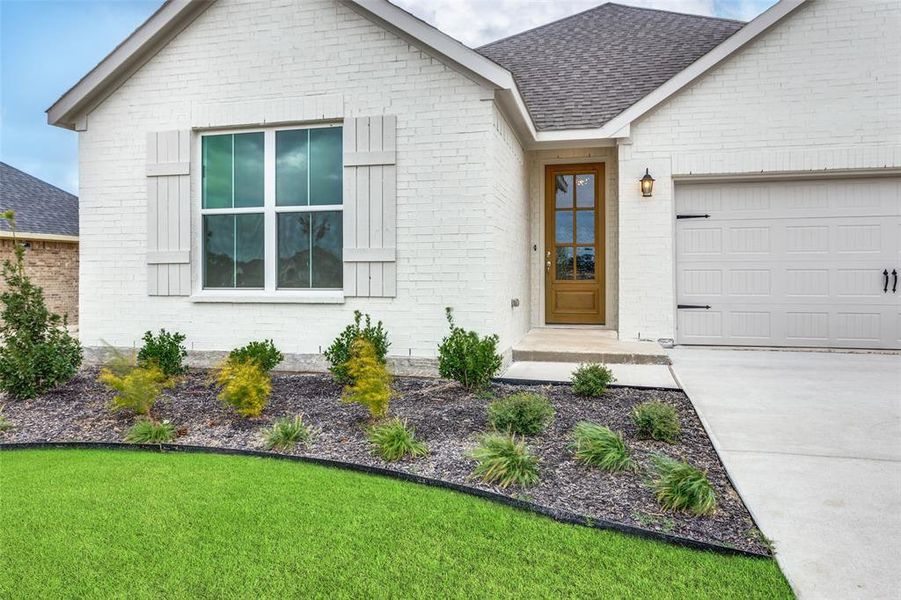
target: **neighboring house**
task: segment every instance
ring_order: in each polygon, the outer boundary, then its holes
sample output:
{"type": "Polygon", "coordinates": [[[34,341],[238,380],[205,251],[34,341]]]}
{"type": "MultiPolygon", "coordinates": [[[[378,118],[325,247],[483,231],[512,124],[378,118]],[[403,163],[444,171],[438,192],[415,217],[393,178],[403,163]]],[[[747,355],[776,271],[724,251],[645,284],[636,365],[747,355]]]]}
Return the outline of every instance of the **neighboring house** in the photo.
{"type": "MultiPolygon", "coordinates": [[[[0,213],[10,209],[14,211],[17,230],[15,236],[18,242],[24,244],[26,249],[26,272],[35,284],[43,289],[47,305],[54,312],[68,315],[70,325],[77,325],[78,318],[79,262],[79,251],[78,198],[73,195],[4,163],[0,162],[0,213]]],[[[6,220],[0,220],[0,261],[13,257],[13,234],[6,220]]],[[[0,280],[0,290],[5,285],[0,280]]]]}
{"type": "Polygon", "coordinates": [[[288,353],[313,357],[361,310],[385,321],[395,355],[431,358],[447,329],[443,307],[453,306],[460,326],[498,334],[505,353],[532,328],[558,323],[610,328],[623,340],[673,338],[680,344],[901,348],[901,290],[893,291],[892,273],[901,270],[901,13],[897,0],[783,0],[748,24],[609,4],[473,50],[384,0],[323,0],[268,2],[221,0],[214,2],[170,1],[48,110],[49,123],[79,131],[82,252],[81,337],[86,345],[132,345],[146,329],[165,327],[185,332],[194,350],[224,350],[256,338],[271,338],[288,353]],[[647,173],[656,180],[651,195],[643,196],[638,182],[647,173]]]}

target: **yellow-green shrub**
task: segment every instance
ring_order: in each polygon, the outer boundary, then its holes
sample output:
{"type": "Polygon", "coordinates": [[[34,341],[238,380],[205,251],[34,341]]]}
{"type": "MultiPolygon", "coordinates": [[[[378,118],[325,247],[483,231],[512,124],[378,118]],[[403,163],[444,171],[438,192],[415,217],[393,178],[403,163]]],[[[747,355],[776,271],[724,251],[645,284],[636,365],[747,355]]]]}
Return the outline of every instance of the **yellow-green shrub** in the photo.
{"type": "Polygon", "coordinates": [[[238,360],[226,359],[218,369],[216,375],[216,381],[221,387],[218,397],[221,402],[234,408],[236,412],[246,417],[255,417],[261,414],[267,403],[271,390],[271,380],[269,374],[255,360],[238,360]]]}
{"type": "Polygon", "coordinates": [[[342,397],[343,402],[361,404],[368,409],[372,418],[380,418],[386,415],[391,395],[391,378],[385,366],[378,358],[374,345],[364,338],[359,337],[351,344],[351,359],[346,363],[348,373],[353,383],[345,387],[342,397]]]}
{"type": "Polygon", "coordinates": [[[98,379],[119,393],[112,399],[112,410],[118,410],[127,409],[141,415],[149,415],[155,402],[159,397],[164,388],[171,386],[171,380],[165,376],[161,369],[154,364],[141,367],[127,365],[118,358],[113,364],[102,369],[98,379]]]}

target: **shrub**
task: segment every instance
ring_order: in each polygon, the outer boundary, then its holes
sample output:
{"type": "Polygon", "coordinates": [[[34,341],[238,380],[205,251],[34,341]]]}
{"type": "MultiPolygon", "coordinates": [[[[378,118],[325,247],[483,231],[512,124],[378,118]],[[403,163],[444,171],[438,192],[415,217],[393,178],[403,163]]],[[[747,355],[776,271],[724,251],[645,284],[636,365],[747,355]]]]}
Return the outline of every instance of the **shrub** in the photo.
{"type": "Polygon", "coordinates": [[[267,403],[271,390],[271,383],[270,376],[254,361],[234,361],[226,359],[219,367],[216,374],[216,381],[221,387],[218,397],[221,402],[234,408],[238,414],[247,417],[255,417],[261,414],[267,403]]]}
{"type": "Polygon", "coordinates": [[[412,428],[408,428],[404,422],[396,418],[381,425],[377,425],[371,428],[368,433],[368,439],[375,446],[376,452],[383,460],[390,462],[400,460],[406,456],[415,457],[424,456],[428,451],[427,446],[422,442],[415,439],[415,432],[412,428]]]}
{"type": "Polygon", "coordinates": [[[13,428],[13,424],[3,415],[2,410],[0,410],[0,433],[4,432],[13,428]]]}
{"type": "Polygon", "coordinates": [[[298,443],[305,444],[309,442],[312,433],[309,427],[303,423],[302,415],[298,415],[292,419],[286,418],[278,419],[273,425],[265,434],[266,449],[275,449],[285,451],[292,450],[298,443]]]}
{"type": "Polygon", "coordinates": [[[25,251],[23,245],[16,241],[14,211],[8,210],[0,214],[0,218],[8,221],[13,234],[14,258],[3,261],[2,274],[5,289],[0,295],[0,337],[3,341],[0,351],[0,389],[17,399],[30,399],[68,381],[73,377],[82,361],[82,350],[78,342],[67,331],[67,317],[50,312],[45,303],[42,289],[34,284],[25,272],[25,251]]]}
{"type": "Polygon", "coordinates": [[[639,437],[643,439],[650,439],[672,443],[678,440],[681,431],[680,422],[676,411],[672,406],[659,402],[652,401],[639,404],[633,411],[633,421],[636,426],[639,437]]]}
{"type": "Polygon", "coordinates": [[[143,345],[138,354],[138,365],[144,366],[156,364],[168,378],[184,373],[186,369],[183,364],[183,360],[187,353],[183,345],[186,336],[177,332],[169,333],[164,329],[160,329],[159,334],[155,336],[151,331],[144,332],[143,345]]]}
{"type": "Polygon", "coordinates": [[[468,390],[477,390],[483,388],[497,372],[500,368],[503,359],[497,353],[498,336],[494,335],[481,337],[474,331],[467,331],[456,326],[453,319],[452,309],[448,307],[445,312],[450,328],[450,334],[444,338],[439,346],[439,373],[441,377],[456,380],[468,390]]]}
{"type": "Polygon", "coordinates": [[[163,389],[171,385],[170,381],[156,364],[140,367],[133,364],[129,366],[119,355],[106,367],[101,370],[98,380],[119,393],[112,399],[112,406],[113,411],[122,410],[130,410],[137,414],[150,416],[154,404],[161,394],[163,389]]]}
{"type": "Polygon", "coordinates": [[[490,403],[488,407],[488,415],[489,421],[494,428],[499,431],[524,435],[533,435],[542,431],[554,417],[555,411],[548,399],[540,394],[525,392],[518,392],[490,403]]]}
{"type": "Polygon", "coordinates": [[[620,433],[613,431],[607,427],[588,422],[579,422],[574,430],[572,448],[577,461],[585,465],[597,467],[612,472],[635,469],[635,465],[620,433]]]}
{"type": "Polygon", "coordinates": [[[594,363],[582,364],[574,371],[571,379],[573,391],[576,395],[591,397],[601,397],[606,390],[608,385],[616,380],[609,368],[600,364],[594,363]]]}
{"type": "Polygon", "coordinates": [[[342,400],[347,403],[357,403],[367,407],[373,420],[386,415],[392,392],[390,386],[391,378],[383,362],[378,359],[377,352],[373,344],[365,338],[361,337],[354,341],[351,347],[351,357],[347,364],[347,373],[353,383],[345,387],[342,400]]]}
{"type": "Polygon", "coordinates": [[[486,434],[481,440],[479,446],[472,451],[471,456],[478,462],[473,474],[487,483],[497,483],[500,487],[505,488],[512,484],[527,486],[535,483],[538,479],[538,461],[536,457],[530,454],[523,441],[517,441],[512,435],[494,434],[486,434]]]}
{"type": "Polygon", "coordinates": [[[271,339],[262,341],[253,341],[242,347],[231,351],[228,358],[234,361],[255,361],[264,371],[269,372],[273,370],[285,357],[276,347],[271,339]]]}
{"type": "Polygon", "coordinates": [[[374,327],[371,323],[371,318],[369,314],[364,315],[359,311],[354,311],[354,322],[347,326],[324,353],[330,364],[330,371],[338,382],[344,384],[352,384],[352,376],[349,371],[348,364],[352,355],[352,345],[356,339],[361,338],[372,344],[376,358],[382,365],[386,364],[386,357],[390,344],[387,333],[384,329],[381,320],[374,327]],[[361,321],[365,320],[365,326],[361,326],[361,321]]]}
{"type": "Polygon", "coordinates": [[[654,488],[656,497],[661,506],[668,510],[682,510],[698,515],[710,514],[716,507],[716,500],[714,491],[705,473],[684,462],[678,461],[662,455],[655,455],[652,459],[658,477],[654,482],[654,488]]]}
{"type": "Polygon", "coordinates": [[[176,438],[176,432],[174,426],[170,423],[166,422],[158,423],[148,419],[141,419],[130,429],[126,436],[126,441],[133,443],[154,443],[158,444],[163,443],[170,442],[176,438]]]}

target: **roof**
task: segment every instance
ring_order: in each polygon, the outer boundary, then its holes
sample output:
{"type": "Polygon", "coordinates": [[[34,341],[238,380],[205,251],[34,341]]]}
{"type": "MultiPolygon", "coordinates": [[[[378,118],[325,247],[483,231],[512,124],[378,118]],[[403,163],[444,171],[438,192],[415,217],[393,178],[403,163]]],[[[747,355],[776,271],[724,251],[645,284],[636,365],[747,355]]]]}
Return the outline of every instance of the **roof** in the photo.
{"type": "Polygon", "coordinates": [[[744,22],[619,5],[608,3],[563,19],[483,46],[476,51],[512,71],[536,128],[542,130],[599,128],[711,50],[744,26],[744,22]]]}
{"type": "MultiPolygon", "coordinates": [[[[433,56],[492,87],[497,101],[528,148],[555,147],[562,145],[608,143],[617,138],[628,137],[631,123],[713,68],[809,0],[781,0],[745,26],[741,22],[608,4],[473,50],[386,0],[337,0],[343,4],[418,46],[433,56]]],[[[47,110],[48,124],[86,131],[88,113],[216,0],[166,0],[162,7],[47,110]]]]}
{"type": "MultiPolygon", "coordinates": [[[[17,229],[21,233],[70,236],[78,236],[78,200],[76,196],[0,161],[0,212],[10,209],[14,210],[17,229]]],[[[0,231],[11,231],[5,220],[0,222],[0,231]]]]}

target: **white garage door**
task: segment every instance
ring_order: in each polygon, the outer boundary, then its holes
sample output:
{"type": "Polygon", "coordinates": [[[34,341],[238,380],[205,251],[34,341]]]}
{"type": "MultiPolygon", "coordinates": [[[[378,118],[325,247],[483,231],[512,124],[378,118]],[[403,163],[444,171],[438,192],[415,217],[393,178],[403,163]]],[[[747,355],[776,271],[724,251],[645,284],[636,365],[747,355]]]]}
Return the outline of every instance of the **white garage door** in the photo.
{"type": "Polygon", "coordinates": [[[852,348],[901,348],[901,201],[901,178],[678,184],[676,190],[677,339],[678,343],[852,348]]]}

